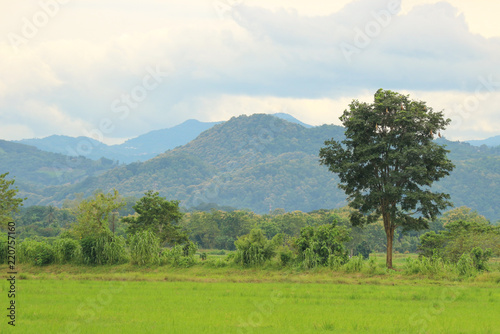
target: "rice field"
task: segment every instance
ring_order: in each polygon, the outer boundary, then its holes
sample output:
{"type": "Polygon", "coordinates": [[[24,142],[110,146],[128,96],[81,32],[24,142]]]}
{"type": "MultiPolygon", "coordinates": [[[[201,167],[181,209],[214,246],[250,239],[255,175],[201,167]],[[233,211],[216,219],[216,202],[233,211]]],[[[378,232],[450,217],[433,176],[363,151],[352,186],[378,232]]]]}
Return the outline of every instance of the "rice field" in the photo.
{"type": "MultiPolygon", "coordinates": [[[[500,333],[500,289],[496,287],[482,287],[462,285],[405,284],[401,285],[310,283],[277,282],[259,283],[164,281],[113,281],[61,279],[39,279],[17,280],[17,316],[15,329],[8,326],[5,315],[0,325],[0,332],[39,333],[285,333],[500,333]]],[[[6,310],[8,283],[5,279],[1,285],[2,309],[6,310]]]]}

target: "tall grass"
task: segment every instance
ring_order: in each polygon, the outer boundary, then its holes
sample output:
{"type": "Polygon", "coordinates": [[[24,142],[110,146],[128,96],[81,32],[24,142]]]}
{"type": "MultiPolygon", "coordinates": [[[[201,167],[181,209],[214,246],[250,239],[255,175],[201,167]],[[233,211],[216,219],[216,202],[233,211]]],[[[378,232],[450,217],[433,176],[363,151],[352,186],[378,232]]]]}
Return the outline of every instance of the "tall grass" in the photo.
{"type": "Polygon", "coordinates": [[[129,244],[132,264],[144,265],[149,264],[160,264],[160,239],[151,231],[147,230],[145,231],[141,231],[134,234],[129,238],[129,244]]]}

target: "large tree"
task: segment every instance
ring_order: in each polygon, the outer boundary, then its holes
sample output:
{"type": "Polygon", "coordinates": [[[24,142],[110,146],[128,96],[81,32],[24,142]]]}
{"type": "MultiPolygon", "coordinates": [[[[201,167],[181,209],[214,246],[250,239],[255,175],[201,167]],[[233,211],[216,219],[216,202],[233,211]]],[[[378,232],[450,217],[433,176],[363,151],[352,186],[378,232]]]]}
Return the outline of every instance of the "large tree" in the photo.
{"type": "Polygon", "coordinates": [[[431,184],[449,174],[454,166],[447,157],[447,150],[433,141],[434,136],[441,136],[440,133],[452,120],[444,119],[443,112],[435,112],[422,101],[410,100],[408,96],[387,90],[379,89],[375,95],[373,104],[364,103],[354,100],[340,118],[345,128],[345,140],[338,142],[334,140],[328,140],[320,151],[321,164],[328,166],[330,171],[338,174],[340,181],[339,186],[348,196],[349,206],[357,210],[350,214],[350,222],[355,226],[372,223],[382,217],[387,240],[386,266],[392,269],[392,256],[394,232],[397,227],[401,227],[405,230],[415,230],[428,228],[428,220],[433,219],[445,208],[450,205],[448,194],[431,192],[431,184]]]}
{"type": "Polygon", "coordinates": [[[15,181],[13,180],[6,180],[6,178],[9,173],[0,174],[0,228],[6,227],[9,221],[12,220],[12,213],[17,212],[22,203],[24,199],[16,198],[18,192],[18,188],[11,188],[15,181]]]}
{"type": "Polygon", "coordinates": [[[93,198],[91,198],[81,201],[76,209],[77,221],[73,229],[76,234],[81,237],[85,237],[91,235],[98,235],[110,233],[109,225],[113,212],[126,205],[116,189],[111,193],[105,194],[101,192],[95,193],[93,198]]]}
{"type": "Polygon", "coordinates": [[[132,234],[139,231],[150,230],[154,232],[159,237],[161,241],[170,244],[177,244],[184,243],[188,241],[187,235],[181,231],[180,221],[183,215],[179,207],[179,201],[169,201],[164,198],[159,196],[159,193],[149,190],[133,207],[136,212],[135,215],[123,218],[123,221],[129,224],[128,228],[128,232],[132,234]]]}

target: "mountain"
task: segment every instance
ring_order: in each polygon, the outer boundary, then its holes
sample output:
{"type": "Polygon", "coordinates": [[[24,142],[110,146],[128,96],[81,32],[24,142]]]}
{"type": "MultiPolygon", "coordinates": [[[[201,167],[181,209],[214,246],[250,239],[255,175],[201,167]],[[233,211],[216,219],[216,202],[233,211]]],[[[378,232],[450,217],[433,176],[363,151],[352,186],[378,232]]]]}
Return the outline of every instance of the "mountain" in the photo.
{"type": "MultiPolygon", "coordinates": [[[[86,197],[99,188],[105,191],[116,188],[122,195],[140,197],[149,189],[156,190],[169,199],[179,199],[185,207],[193,207],[205,203],[209,203],[240,208],[247,208],[259,213],[269,212],[269,208],[283,208],[288,211],[299,210],[306,212],[322,208],[336,208],[346,205],[346,196],[337,186],[337,177],[319,164],[318,152],[326,139],[343,140],[344,127],[330,125],[308,128],[268,115],[258,114],[250,116],[241,116],[217,125],[202,133],[194,140],[185,145],[166,152],[150,160],[117,167],[100,175],[92,176],[79,183],[51,188],[44,193],[56,202],[72,197],[76,193],[83,193],[86,197]]],[[[450,176],[435,184],[434,189],[450,193],[454,206],[469,206],[494,221],[500,219],[500,148],[474,147],[467,143],[452,142],[442,138],[437,141],[451,150],[450,157],[457,166],[450,176]]]]}
{"type": "Polygon", "coordinates": [[[152,131],[138,137],[131,139],[120,145],[114,145],[120,147],[123,153],[128,156],[139,158],[134,161],[144,161],[150,159],[159,154],[176,147],[184,145],[193,140],[201,133],[221,122],[201,122],[193,119],[189,119],[181,124],[168,129],[165,129],[152,131]]]}
{"type": "Polygon", "coordinates": [[[185,144],[194,139],[202,132],[219,123],[217,122],[202,122],[195,120],[189,120],[181,124],[167,129],[152,131],[138,137],[128,140],[122,144],[118,145],[108,145],[87,137],[72,137],[55,135],[40,139],[26,139],[14,142],[34,146],[44,151],[62,154],[72,156],[83,156],[90,159],[97,160],[103,157],[124,163],[129,163],[137,161],[145,161],[154,157],[157,155],[166,151],[185,144]]]}
{"type": "Polygon", "coordinates": [[[29,197],[25,205],[46,203],[50,202],[50,197],[45,193],[53,187],[72,184],[80,182],[86,179],[90,176],[97,176],[107,170],[117,166],[112,161],[104,158],[96,161],[80,157],[71,157],[56,153],[46,152],[38,149],[32,146],[0,140],[0,173],[10,172],[8,178],[15,178],[15,184],[20,190],[19,197],[29,197]]]}
{"type": "Polygon", "coordinates": [[[473,140],[465,141],[468,143],[474,146],[479,146],[484,145],[492,147],[500,146],[500,135],[492,137],[482,140],[473,140]]]}
{"type": "Polygon", "coordinates": [[[276,113],[271,115],[280,118],[289,122],[301,125],[306,128],[310,128],[314,126],[312,126],[304,123],[292,116],[288,114],[284,113],[276,113]]]}

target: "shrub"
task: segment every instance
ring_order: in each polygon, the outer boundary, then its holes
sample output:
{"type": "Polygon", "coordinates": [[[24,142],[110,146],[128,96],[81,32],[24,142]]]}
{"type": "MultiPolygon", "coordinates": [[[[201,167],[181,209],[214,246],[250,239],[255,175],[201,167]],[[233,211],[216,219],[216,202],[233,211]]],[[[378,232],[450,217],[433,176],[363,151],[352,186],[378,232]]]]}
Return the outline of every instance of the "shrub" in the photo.
{"type": "Polygon", "coordinates": [[[58,238],[53,245],[55,253],[55,261],[60,264],[72,262],[78,262],[80,258],[82,253],[81,246],[79,242],[73,239],[67,238],[58,238]]]}
{"type": "Polygon", "coordinates": [[[8,257],[8,248],[7,237],[5,236],[0,236],[0,264],[2,264],[7,263],[8,257]]]}
{"type": "Polygon", "coordinates": [[[36,241],[28,238],[19,244],[17,252],[19,262],[24,263],[28,263],[41,266],[51,264],[55,262],[55,253],[54,249],[51,245],[44,241],[36,241]]]}
{"type": "Polygon", "coordinates": [[[345,271],[349,273],[350,272],[360,272],[364,264],[363,257],[360,253],[360,255],[352,257],[344,266],[345,271]]]}
{"type": "Polygon", "coordinates": [[[341,267],[343,263],[343,259],[339,257],[332,254],[331,254],[328,259],[328,266],[333,270],[339,270],[341,267]]]}
{"type": "Polygon", "coordinates": [[[126,245],[124,238],[119,236],[107,240],[107,241],[104,245],[104,255],[106,264],[113,264],[124,263],[128,261],[128,256],[127,252],[126,245]]]}
{"type": "Polygon", "coordinates": [[[479,271],[489,270],[488,266],[488,262],[490,258],[492,255],[492,250],[488,249],[484,251],[479,247],[476,247],[471,250],[470,255],[472,259],[474,267],[479,271]]]}
{"type": "Polygon", "coordinates": [[[95,236],[88,236],[80,240],[82,248],[82,257],[83,263],[90,265],[95,265],[114,264],[127,261],[127,254],[125,246],[125,240],[121,237],[115,237],[106,233],[95,236]]]}
{"type": "Polygon", "coordinates": [[[283,236],[280,234],[276,235],[272,240],[268,240],[260,229],[253,229],[249,234],[238,238],[235,242],[235,245],[237,249],[234,261],[242,265],[261,265],[272,258],[276,254],[276,249],[283,241],[283,236]]]}
{"type": "Polygon", "coordinates": [[[150,264],[160,264],[160,241],[158,237],[151,231],[145,230],[147,231],[140,231],[132,235],[129,239],[129,244],[131,259],[132,264],[137,264],[141,265],[150,264]]]}
{"type": "Polygon", "coordinates": [[[476,272],[473,261],[471,257],[468,253],[464,253],[460,258],[457,264],[457,267],[459,275],[469,277],[473,276],[477,273],[476,272]]]}
{"type": "Polygon", "coordinates": [[[160,257],[160,264],[164,265],[167,264],[176,267],[189,267],[196,263],[195,257],[194,256],[197,249],[196,245],[191,242],[185,245],[176,245],[170,249],[164,249],[160,257]]]}
{"type": "Polygon", "coordinates": [[[302,261],[306,261],[303,267],[310,268],[319,265],[328,265],[328,260],[331,255],[339,257],[344,264],[348,259],[347,249],[344,244],[345,242],[349,241],[348,231],[342,227],[337,227],[335,223],[318,226],[315,228],[311,226],[307,226],[301,229],[300,235],[295,242],[296,248],[298,249],[299,257],[302,261]]]}
{"type": "Polygon", "coordinates": [[[286,266],[292,262],[293,258],[293,252],[287,247],[280,247],[279,251],[278,252],[279,260],[282,266],[286,266]]]}

